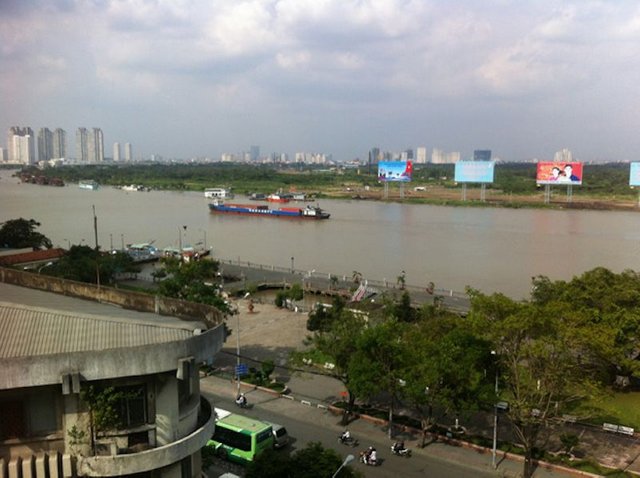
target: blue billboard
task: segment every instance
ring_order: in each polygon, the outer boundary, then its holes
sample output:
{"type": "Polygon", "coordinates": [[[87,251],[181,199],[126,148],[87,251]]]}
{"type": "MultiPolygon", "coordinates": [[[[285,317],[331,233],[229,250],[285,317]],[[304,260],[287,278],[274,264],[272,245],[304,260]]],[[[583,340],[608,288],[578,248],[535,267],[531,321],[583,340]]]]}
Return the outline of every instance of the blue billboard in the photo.
{"type": "Polygon", "coordinates": [[[629,185],[632,186],[640,186],[640,162],[633,162],[631,163],[630,164],[630,172],[629,185]]]}
{"type": "Polygon", "coordinates": [[[382,182],[410,182],[412,174],[412,161],[389,161],[387,162],[379,162],[378,167],[378,180],[382,182]]]}
{"type": "Polygon", "coordinates": [[[494,171],[495,161],[458,161],[455,165],[454,181],[462,183],[492,183],[494,180],[494,171]]]}

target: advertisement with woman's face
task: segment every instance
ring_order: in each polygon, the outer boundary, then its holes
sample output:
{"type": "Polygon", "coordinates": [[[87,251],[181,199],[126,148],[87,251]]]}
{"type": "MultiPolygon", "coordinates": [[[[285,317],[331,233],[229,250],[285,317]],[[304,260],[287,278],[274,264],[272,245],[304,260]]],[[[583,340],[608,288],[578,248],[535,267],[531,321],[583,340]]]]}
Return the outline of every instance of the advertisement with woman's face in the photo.
{"type": "Polygon", "coordinates": [[[582,184],[583,168],[583,164],[578,162],[537,162],[537,169],[536,180],[537,184],[569,184],[578,185],[582,184]]]}

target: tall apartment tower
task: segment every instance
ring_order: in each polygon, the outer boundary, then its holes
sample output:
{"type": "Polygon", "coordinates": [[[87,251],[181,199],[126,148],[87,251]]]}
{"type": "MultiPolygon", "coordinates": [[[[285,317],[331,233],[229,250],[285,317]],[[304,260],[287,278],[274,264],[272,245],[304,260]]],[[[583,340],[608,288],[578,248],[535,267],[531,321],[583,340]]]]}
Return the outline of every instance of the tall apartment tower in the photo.
{"type": "Polygon", "coordinates": [[[492,151],[490,150],[474,150],[473,155],[473,160],[476,161],[491,161],[492,155],[492,151]]]}
{"type": "Polygon", "coordinates": [[[129,142],[125,143],[124,150],[125,161],[129,161],[128,162],[132,161],[133,156],[132,155],[132,148],[131,143],[127,143],[129,142]]]}
{"type": "Polygon", "coordinates": [[[573,158],[572,153],[569,149],[565,148],[562,149],[562,150],[555,153],[554,157],[554,161],[557,162],[573,162],[573,158]]]}
{"type": "Polygon", "coordinates": [[[116,142],[113,145],[113,162],[117,162],[121,161],[121,152],[120,143],[116,142]]]}
{"type": "Polygon", "coordinates": [[[92,128],[91,132],[88,135],[88,159],[90,163],[100,163],[104,161],[104,149],[103,134],[101,128],[92,128]]]}
{"type": "Polygon", "coordinates": [[[35,142],[33,130],[29,127],[19,127],[15,126],[8,129],[8,159],[10,163],[35,164],[36,160],[35,151],[35,142]]]}
{"type": "Polygon", "coordinates": [[[84,163],[88,162],[88,132],[86,128],[80,126],[76,133],[76,160],[84,163]]]}
{"type": "Polygon", "coordinates": [[[49,161],[53,156],[53,134],[50,129],[45,127],[39,129],[37,137],[38,151],[38,161],[40,162],[49,161]]]}
{"type": "Polygon", "coordinates": [[[52,157],[56,159],[62,158],[66,158],[67,155],[66,150],[66,131],[60,128],[56,128],[53,132],[52,151],[52,157]]]}
{"type": "Polygon", "coordinates": [[[251,147],[250,145],[250,160],[254,162],[257,161],[260,157],[260,147],[256,145],[252,145],[251,147]]]}
{"type": "Polygon", "coordinates": [[[427,163],[427,151],[426,147],[417,147],[416,150],[416,163],[419,164],[423,164],[427,163]]]}

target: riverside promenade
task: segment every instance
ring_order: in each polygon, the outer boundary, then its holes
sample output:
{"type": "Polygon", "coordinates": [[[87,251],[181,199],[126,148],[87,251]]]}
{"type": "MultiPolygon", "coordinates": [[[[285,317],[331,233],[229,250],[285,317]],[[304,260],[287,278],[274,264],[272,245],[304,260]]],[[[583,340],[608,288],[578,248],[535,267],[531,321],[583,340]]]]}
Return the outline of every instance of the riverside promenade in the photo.
{"type": "Polygon", "coordinates": [[[448,309],[462,313],[468,312],[470,305],[469,299],[464,292],[439,288],[432,284],[425,284],[421,286],[411,285],[407,283],[403,284],[398,279],[391,281],[359,277],[357,283],[353,276],[337,275],[319,272],[315,270],[306,271],[233,260],[216,258],[220,263],[221,272],[225,278],[234,277],[232,281],[224,284],[226,291],[243,290],[250,286],[263,287],[277,287],[285,285],[300,284],[304,290],[327,296],[339,294],[350,298],[361,285],[364,289],[363,293],[365,298],[371,296],[375,301],[375,296],[385,293],[399,296],[405,291],[409,292],[413,305],[418,306],[429,304],[439,301],[448,309]]]}

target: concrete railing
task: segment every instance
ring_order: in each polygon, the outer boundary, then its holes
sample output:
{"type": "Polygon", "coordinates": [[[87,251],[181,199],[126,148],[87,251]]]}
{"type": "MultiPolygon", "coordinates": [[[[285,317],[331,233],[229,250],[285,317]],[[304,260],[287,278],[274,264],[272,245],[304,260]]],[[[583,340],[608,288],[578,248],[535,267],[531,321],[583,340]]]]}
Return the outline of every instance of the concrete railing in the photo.
{"type": "Polygon", "coordinates": [[[176,317],[185,320],[198,320],[203,322],[210,328],[214,327],[223,322],[223,314],[213,306],[131,291],[79,282],[13,269],[0,267],[0,282],[56,293],[68,296],[116,305],[127,309],[176,317]]]}

